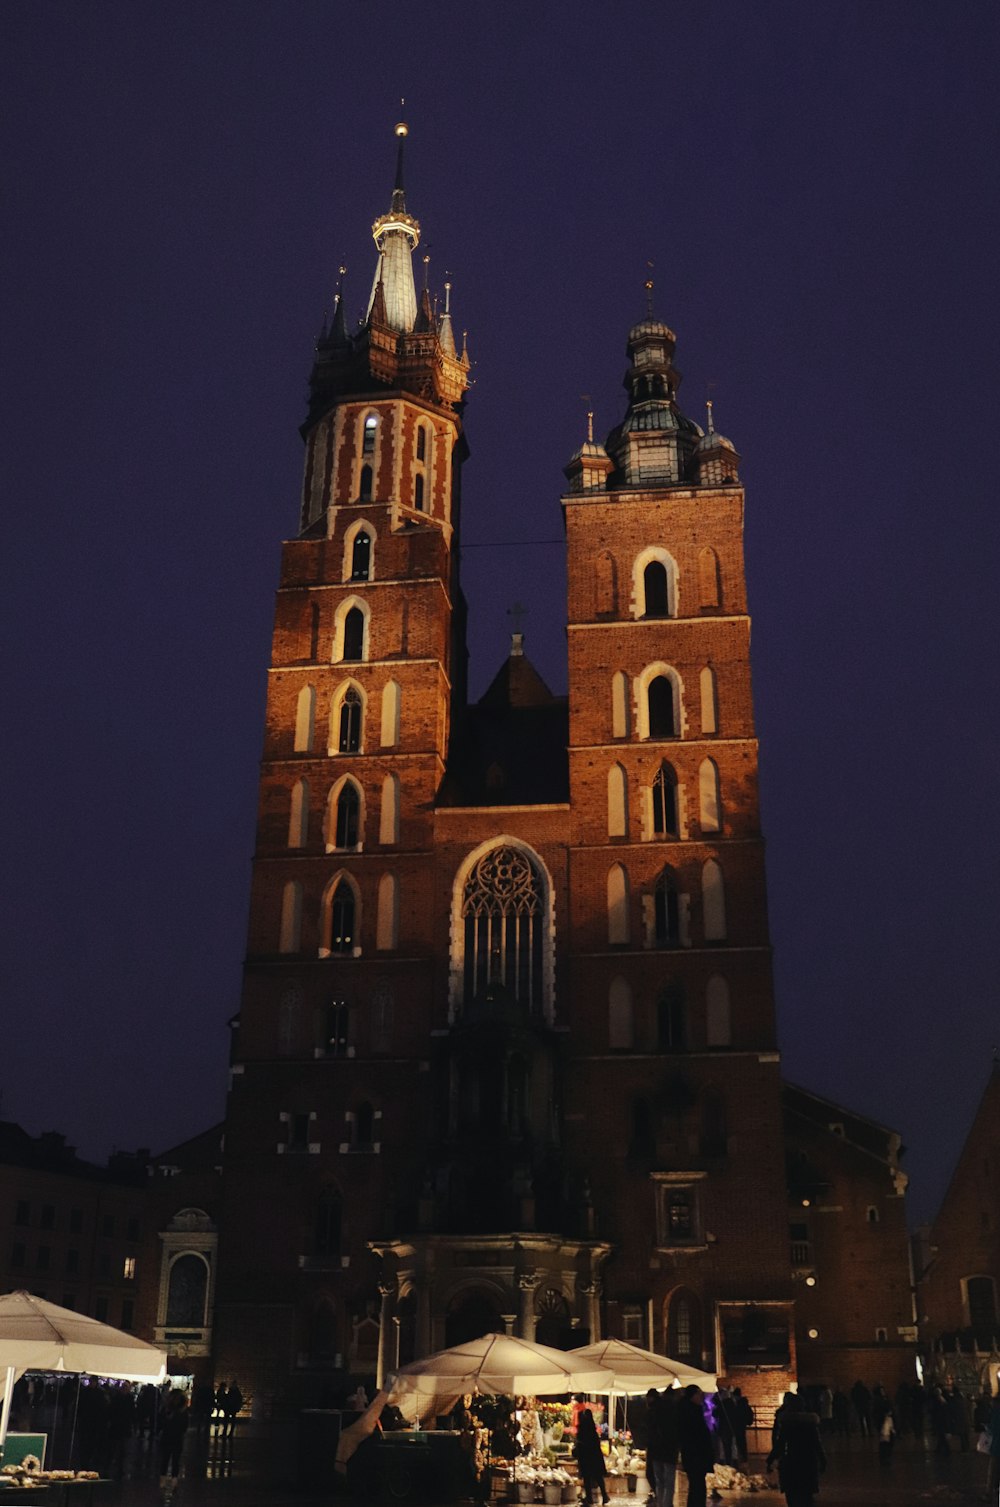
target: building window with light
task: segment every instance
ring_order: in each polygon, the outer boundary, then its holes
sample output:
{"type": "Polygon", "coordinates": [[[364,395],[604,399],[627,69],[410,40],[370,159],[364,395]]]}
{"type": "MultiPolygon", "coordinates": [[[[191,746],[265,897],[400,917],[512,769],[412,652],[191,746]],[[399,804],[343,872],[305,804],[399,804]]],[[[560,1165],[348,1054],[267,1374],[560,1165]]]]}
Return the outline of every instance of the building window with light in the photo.
{"type": "Polygon", "coordinates": [[[123,1264],[123,1279],[127,1281],[135,1280],[136,1272],[136,1258],[133,1256],[125,1256],[123,1264]]]}

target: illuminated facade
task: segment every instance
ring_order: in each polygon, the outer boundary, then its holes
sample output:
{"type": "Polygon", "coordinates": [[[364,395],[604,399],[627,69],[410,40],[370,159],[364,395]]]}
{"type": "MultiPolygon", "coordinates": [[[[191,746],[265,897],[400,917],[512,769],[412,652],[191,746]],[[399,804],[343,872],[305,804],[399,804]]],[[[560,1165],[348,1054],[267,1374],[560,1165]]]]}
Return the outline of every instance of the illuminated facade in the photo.
{"type": "Polygon", "coordinates": [[[629,331],[626,415],[602,446],[589,439],[567,465],[569,697],[553,696],[525,656],[520,635],[483,698],[471,707],[465,697],[465,608],[457,571],[468,358],[457,350],[449,316],[415,293],[411,259],[420,227],[406,209],[401,157],[390,210],[373,227],[380,258],[365,324],[349,333],[340,299],[313,366],[300,534],[284,544],[269,686],[244,998],[234,1035],[215,1325],[217,1376],[235,1375],[264,1411],[333,1395],[344,1382],[495,1327],[565,1346],[615,1334],[719,1371],[766,1403],[795,1375],[788,1203],[757,780],[738,457],[730,442],[680,412],[672,330],[650,316],[629,331]]]}

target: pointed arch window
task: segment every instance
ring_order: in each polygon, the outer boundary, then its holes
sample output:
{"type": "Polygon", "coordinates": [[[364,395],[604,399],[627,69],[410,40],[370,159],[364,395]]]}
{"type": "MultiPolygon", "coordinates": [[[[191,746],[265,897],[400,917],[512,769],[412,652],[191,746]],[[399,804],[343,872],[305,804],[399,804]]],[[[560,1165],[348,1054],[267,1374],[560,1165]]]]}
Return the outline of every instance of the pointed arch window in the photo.
{"type": "Polygon", "coordinates": [[[616,738],[625,738],[628,734],[628,683],[627,676],[621,671],[616,671],[612,679],[612,735],[616,738]]]}
{"type": "Polygon", "coordinates": [[[351,568],[350,580],[355,581],[368,581],[370,577],[372,540],[370,534],[364,530],[360,530],[355,536],[352,547],[351,568]]]}
{"type": "Polygon", "coordinates": [[[350,1008],[344,999],[335,998],[324,1007],[320,1024],[320,1041],[317,1055],[329,1057],[345,1057],[349,1055],[349,1042],[350,1008]]]}
{"type": "Polygon", "coordinates": [[[705,862],[702,872],[702,900],[704,924],[704,936],[706,941],[725,941],[727,934],[726,907],[724,877],[721,866],[717,860],[711,859],[705,862]]]}
{"type": "Polygon", "coordinates": [[[680,899],[673,870],[667,866],[657,880],[654,889],[654,942],[657,947],[675,947],[680,945],[680,899]]]}
{"type": "Polygon", "coordinates": [[[698,574],[700,605],[704,608],[718,608],[721,600],[719,566],[718,557],[711,547],[706,546],[698,554],[698,574]]]}
{"type": "Polygon", "coordinates": [[[371,502],[373,489],[373,470],[371,465],[367,463],[361,467],[359,493],[359,501],[364,503],[371,502]]]}
{"type": "Polygon", "coordinates": [[[678,835],[678,802],[677,779],[674,769],[668,762],[663,762],[655,775],[652,787],[652,828],[654,837],[673,837],[678,835]]]}
{"type": "Polygon", "coordinates": [[[414,506],[417,511],[424,511],[425,494],[425,481],[422,473],[417,473],[414,480],[414,506]]]}
{"type": "Polygon", "coordinates": [[[359,843],[361,802],[358,787],[350,780],[346,780],[342,787],[336,801],[334,846],[339,849],[355,849],[359,843]]]}
{"type": "Polygon", "coordinates": [[[296,705],[296,716],[294,736],[294,752],[311,752],[313,743],[316,696],[314,686],[303,686],[299,692],[296,705]]]}
{"type": "Polygon", "coordinates": [[[650,618],[668,617],[670,608],[667,571],[665,566],[660,560],[653,560],[646,565],[643,573],[645,617],[650,618]]]}
{"type": "Polygon", "coordinates": [[[364,422],[363,433],[362,456],[369,457],[374,455],[375,449],[378,421],[375,415],[369,413],[364,422]]]}
{"type": "Polygon", "coordinates": [[[521,849],[505,844],[486,852],[472,867],[465,882],[461,907],[465,941],[464,971],[466,1000],[488,1003],[503,994],[530,1010],[541,1009],[543,1001],[544,921],[542,880],[530,858],[521,849]]]}
{"type": "Polygon", "coordinates": [[[401,689],[399,684],[394,680],[389,680],[383,690],[381,705],[381,718],[380,739],[382,747],[395,747],[399,740],[401,689]]]}
{"type": "Polygon", "coordinates": [[[364,656],[365,618],[361,608],[355,606],[349,609],[344,620],[343,652],[342,657],[344,661],[362,661],[364,656]]]}
{"type": "Polygon", "coordinates": [[[687,1011],[683,986],[676,980],[672,980],[659,993],[656,1003],[656,1018],[657,1040],[659,1051],[668,1053],[683,1052],[687,1050],[687,1011]]]}
{"type": "Polygon", "coordinates": [[[701,730],[703,734],[715,734],[718,730],[718,720],[716,678],[713,668],[706,665],[700,673],[701,730]]]}
{"type": "Polygon", "coordinates": [[[379,829],[379,843],[384,844],[396,844],[399,840],[399,794],[400,786],[398,776],[389,772],[382,781],[379,829]]]}
{"type": "Polygon", "coordinates": [[[609,988],[609,1046],[611,1050],[627,1051],[634,1049],[634,1019],[632,990],[627,980],[616,976],[609,988]]]}
{"type": "Polygon", "coordinates": [[[381,951],[390,951],[396,949],[398,938],[398,881],[393,873],[385,873],[379,879],[376,927],[376,948],[381,951]]]}
{"type": "Polygon", "coordinates": [[[308,837],[309,799],[309,782],[304,779],[298,779],[292,787],[290,802],[288,844],[289,848],[299,848],[306,844],[308,837]]]}
{"type": "Polygon", "coordinates": [[[303,894],[301,882],[289,881],[283,887],[280,926],[279,949],[280,953],[291,953],[300,951],[301,941],[302,902],[303,894]]]}
{"type": "Polygon", "coordinates": [[[657,675],[650,681],[647,692],[649,738],[664,738],[676,736],[676,721],[674,687],[672,681],[666,675],[657,675]]]}
{"type": "Polygon", "coordinates": [[[607,899],[608,941],[609,945],[627,945],[630,940],[629,890],[627,870],[620,864],[615,864],[609,869],[607,879],[607,899]]]}
{"type": "Polygon", "coordinates": [[[416,434],[416,459],[423,462],[426,458],[427,448],[427,434],[426,427],[422,424],[418,424],[416,434]]]}
{"type": "Polygon", "coordinates": [[[355,944],[356,902],[354,891],[346,878],[342,878],[334,890],[331,903],[331,923],[330,952],[336,954],[349,954],[353,952],[355,944]]]}
{"type": "Polygon", "coordinates": [[[711,758],[705,758],[699,766],[699,816],[702,833],[721,832],[721,802],[718,767],[711,758]]]}
{"type": "Polygon", "coordinates": [[[352,686],[348,688],[343,697],[340,710],[338,738],[338,751],[342,753],[356,753],[361,745],[362,715],[362,699],[357,689],[352,686]]]}
{"type": "Polygon", "coordinates": [[[620,764],[614,763],[608,771],[607,784],[608,816],[608,836],[612,838],[628,836],[628,801],[626,772],[620,764]]]}

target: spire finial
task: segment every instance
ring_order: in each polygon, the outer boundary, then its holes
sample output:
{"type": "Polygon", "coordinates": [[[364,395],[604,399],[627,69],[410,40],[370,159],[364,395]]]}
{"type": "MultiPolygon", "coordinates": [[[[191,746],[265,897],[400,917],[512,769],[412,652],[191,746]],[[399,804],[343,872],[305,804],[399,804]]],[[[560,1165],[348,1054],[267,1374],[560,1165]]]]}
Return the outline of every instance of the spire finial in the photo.
{"type": "Polygon", "coordinates": [[[713,411],[714,407],[713,400],[709,397],[706,401],[707,423],[707,430],[708,434],[715,434],[713,411]]]}
{"type": "Polygon", "coordinates": [[[648,274],[644,284],[646,295],[646,306],[647,318],[653,319],[653,292],[654,284],[652,276],[653,264],[651,261],[647,261],[648,274]]]}
{"type": "Polygon", "coordinates": [[[405,121],[400,120],[394,127],[394,133],[398,141],[397,162],[392,204],[393,210],[405,210],[404,184],[403,177],[404,147],[405,140],[408,134],[408,127],[405,121]]]}
{"type": "Polygon", "coordinates": [[[450,275],[446,272],[446,280],[444,285],[445,295],[445,315],[450,314],[450,294],[452,285],[449,279],[450,275]]]}
{"type": "Polygon", "coordinates": [[[428,289],[429,268],[430,256],[426,251],[422,259],[424,268],[423,285],[423,289],[426,293],[428,289]]]}
{"type": "MultiPolygon", "coordinates": [[[[587,424],[587,442],[593,444],[593,423],[594,413],[592,409],[588,407],[586,414],[587,424]]],[[[591,398],[591,394],[582,394],[580,399],[589,405],[591,398]]]]}

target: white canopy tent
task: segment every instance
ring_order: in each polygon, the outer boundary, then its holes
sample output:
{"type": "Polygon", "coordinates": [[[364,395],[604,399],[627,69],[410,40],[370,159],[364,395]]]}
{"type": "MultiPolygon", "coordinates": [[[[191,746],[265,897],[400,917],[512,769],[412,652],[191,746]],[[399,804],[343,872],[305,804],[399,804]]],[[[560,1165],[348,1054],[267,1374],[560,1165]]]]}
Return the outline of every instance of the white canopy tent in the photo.
{"type": "Polygon", "coordinates": [[[21,1290],[0,1296],[0,1376],[3,1387],[3,1403],[0,1418],[0,1450],[6,1438],[14,1383],[27,1371],[55,1371],[90,1374],[121,1380],[159,1382],[165,1377],[167,1357],[164,1352],[138,1338],[82,1314],[58,1306],[21,1290]]]}
{"type": "Polygon", "coordinates": [[[717,1375],[698,1370],[670,1357],[660,1355],[617,1339],[607,1339],[569,1352],[567,1358],[573,1357],[582,1364],[601,1365],[612,1379],[608,1387],[608,1431],[614,1427],[614,1400],[617,1395],[631,1396],[665,1388],[697,1385],[705,1392],[714,1392],[717,1387],[717,1375]]]}

